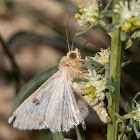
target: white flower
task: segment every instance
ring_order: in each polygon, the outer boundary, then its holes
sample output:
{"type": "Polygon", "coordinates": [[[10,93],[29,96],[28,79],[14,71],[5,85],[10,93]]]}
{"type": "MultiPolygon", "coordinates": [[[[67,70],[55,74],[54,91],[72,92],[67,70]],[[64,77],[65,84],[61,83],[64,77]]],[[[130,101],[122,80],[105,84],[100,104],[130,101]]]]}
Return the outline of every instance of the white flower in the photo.
{"type": "Polygon", "coordinates": [[[123,31],[128,32],[133,31],[139,28],[140,28],[140,0],[131,0],[130,2],[126,1],[124,2],[120,1],[119,5],[116,5],[114,11],[114,13],[116,13],[120,15],[120,19],[119,21],[120,23],[118,27],[121,27],[123,31]]]}
{"type": "Polygon", "coordinates": [[[128,2],[127,0],[124,4],[121,0],[120,5],[116,5],[115,8],[114,12],[117,13],[119,13],[121,17],[121,19],[125,21],[125,20],[129,20],[132,16],[132,12],[130,10],[128,6],[128,2]]]}
{"type": "Polygon", "coordinates": [[[102,64],[103,65],[105,65],[109,63],[110,49],[109,48],[107,49],[101,49],[101,51],[96,53],[97,54],[93,57],[91,57],[92,59],[102,64]]]}
{"type": "Polygon", "coordinates": [[[90,80],[88,81],[90,82],[86,82],[85,85],[85,91],[83,92],[88,93],[89,91],[89,93],[100,100],[104,100],[105,96],[104,91],[106,88],[107,79],[100,74],[97,74],[95,70],[94,69],[92,73],[89,69],[89,73],[87,75],[86,79],[90,80]],[[94,90],[93,91],[93,92],[90,91],[94,90]]]}
{"type": "Polygon", "coordinates": [[[99,8],[98,1],[94,0],[91,2],[88,1],[86,6],[83,6],[79,5],[80,10],[79,10],[81,14],[76,13],[75,16],[76,19],[78,19],[77,23],[79,27],[85,27],[90,24],[96,22],[98,17],[99,17],[99,8]]]}
{"type": "MultiPolygon", "coordinates": [[[[94,100],[95,98],[101,101],[105,99],[105,93],[107,88],[108,80],[108,76],[105,74],[97,73],[95,69],[91,70],[93,69],[88,69],[88,72],[85,78],[86,80],[87,78],[88,82],[83,82],[84,86],[84,90],[85,89],[82,93],[82,95],[83,95],[85,99],[86,97],[90,99],[90,102],[94,102],[94,100]]],[[[90,57],[90,59],[92,59],[97,62],[102,64],[102,65],[106,66],[109,62],[110,49],[109,48],[107,49],[101,49],[101,51],[96,53],[97,54],[93,57],[90,57]]],[[[105,71],[107,70],[106,68],[105,71]]],[[[88,57],[87,59],[89,59],[88,57]]]]}
{"type": "Polygon", "coordinates": [[[140,0],[135,1],[137,0],[131,0],[130,3],[130,11],[132,11],[133,15],[134,16],[135,16],[137,20],[140,20],[140,0]]]}
{"type": "Polygon", "coordinates": [[[138,103],[137,102],[136,107],[133,111],[132,109],[132,113],[134,117],[133,117],[135,121],[139,122],[140,125],[140,104],[138,103]]]}

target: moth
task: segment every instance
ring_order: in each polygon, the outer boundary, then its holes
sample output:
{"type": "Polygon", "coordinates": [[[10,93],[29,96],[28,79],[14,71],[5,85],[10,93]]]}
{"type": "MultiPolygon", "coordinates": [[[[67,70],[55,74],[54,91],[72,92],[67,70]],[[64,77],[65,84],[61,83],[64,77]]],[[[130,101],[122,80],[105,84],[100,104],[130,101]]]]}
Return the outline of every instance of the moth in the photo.
{"type": "MultiPolygon", "coordinates": [[[[11,116],[8,121],[9,123],[13,122],[13,127],[17,128],[21,130],[34,130],[49,129],[53,132],[57,132],[64,131],[68,132],[70,129],[80,124],[82,124],[83,128],[85,128],[85,119],[88,114],[88,105],[84,98],[80,95],[83,89],[83,85],[80,84],[73,81],[73,78],[76,77],[84,78],[87,71],[79,68],[85,64],[85,59],[81,59],[81,55],[79,50],[77,48],[73,51],[73,45],[72,43],[72,48],[71,50],[68,43],[69,51],[65,56],[61,58],[59,66],[59,70],[54,74],[42,85],[30,96],[15,110],[11,116]]],[[[109,120],[109,117],[102,101],[100,104],[93,108],[97,113],[102,121],[106,124],[109,120]]],[[[68,40],[68,34],[67,36],[67,42],[68,40]]]]}
{"type": "Polygon", "coordinates": [[[78,88],[80,88],[76,82],[73,82],[73,78],[76,77],[83,77],[83,72],[84,71],[79,68],[82,64],[83,66],[83,61],[81,58],[80,54],[76,48],[74,51],[69,51],[66,56],[62,57],[60,61],[59,67],[59,71],[58,71],[53,75],[39,88],[27,99],[15,110],[7,122],[11,123],[15,117],[15,119],[12,125],[16,128],[23,130],[30,129],[28,130],[35,129],[44,129],[48,128],[53,132],[68,131],[75,126],[76,126],[81,123],[84,124],[84,120],[88,113],[88,110],[87,105],[84,100],[80,95],[81,94],[77,94],[78,88]]]}

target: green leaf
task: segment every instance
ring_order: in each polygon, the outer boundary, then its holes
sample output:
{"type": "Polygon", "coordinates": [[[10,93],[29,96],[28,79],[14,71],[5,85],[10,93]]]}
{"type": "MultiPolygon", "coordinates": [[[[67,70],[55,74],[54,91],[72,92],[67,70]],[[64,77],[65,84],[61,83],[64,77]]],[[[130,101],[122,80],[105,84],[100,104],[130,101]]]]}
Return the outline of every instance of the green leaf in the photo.
{"type": "Polygon", "coordinates": [[[138,122],[134,121],[134,131],[138,139],[140,138],[140,133],[138,129],[137,128],[137,123],[138,122]]]}
{"type": "Polygon", "coordinates": [[[105,69],[103,68],[101,69],[96,69],[96,73],[99,74],[103,74],[105,71],[105,69]]]}
{"type": "Polygon", "coordinates": [[[79,126],[75,127],[76,134],[77,136],[77,140],[82,140],[83,139],[81,134],[80,131],[79,126]]]}
{"type": "Polygon", "coordinates": [[[80,78],[81,77],[74,77],[73,80],[74,81],[78,83],[89,82],[89,80],[80,78]]]}
{"type": "Polygon", "coordinates": [[[55,68],[52,68],[48,70],[44,71],[40,73],[26,84],[19,92],[16,98],[15,103],[13,107],[12,112],[28,97],[40,86],[52,75],[57,71],[57,67],[53,67],[55,68]]]}
{"type": "Polygon", "coordinates": [[[112,99],[111,95],[107,92],[105,92],[105,95],[107,99],[108,103],[108,108],[107,106],[108,110],[112,105],[112,99]]]}
{"type": "Polygon", "coordinates": [[[91,71],[91,72],[93,76],[93,72],[94,68],[91,63],[91,62],[87,60],[86,63],[87,68],[91,71]]]}
{"type": "Polygon", "coordinates": [[[124,44],[124,48],[127,49],[131,47],[133,43],[133,41],[134,40],[130,39],[124,44]]]}
{"type": "Polygon", "coordinates": [[[52,134],[50,133],[45,133],[43,139],[41,140],[52,140],[53,138],[52,139],[52,134]]]}
{"type": "Polygon", "coordinates": [[[121,30],[120,37],[121,41],[125,41],[127,39],[127,35],[126,32],[122,31],[121,30]]]}
{"type": "Polygon", "coordinates": [[[107,34],[108,33],[113,32],[117,27],[119,24],[120,23],[113,23],[115,24],[111,24],[106,27],[107,34]]]}
{"type": "Polygon", "coordinates": [[[93,106],[93,107],[99,105],[101,102],[101,100],[98,100],[93,106]]]}
{"type": "Polygon", "coordinates": [[[115,90],[114,86],[110,85],[110,82],[107,86],[106,84],[106,89],[108,89],[112,92],[116,91],[115,90]]]}
{"type": "Polygon", "coordinates": [[[100,63],[96,61],[91,58],[92,59],[89,59],[87,60],[85,65],[79,68],[86,70],[90,69],[91,71],[92,73],[94,69],[97,70],[97,73],[101,73],[105,70],[101,68],[105,67],[100,63]]]}
{"type": "Polygon", "coordinates": [[[100,63],[92,59],[90,59],[86,61],[89,61],[92,65],[93,63],[93,67],[94,66],[97,68],[103,68],[104,66],[100,63]]]}
{"type": "Polygon", "coordinates": [[[131,60],[127,60],[129,61],[123,62],[121,66],[124,67],[131,63],[131,60]]]}
{"type": "Polygon", "coordinates": [[[63,132],[59,132],[61,133],[58,132],[56,133],[52,133],[53,140],[64,140],[64,137],[63,132]]]}
{"type": "Polygon", "coordinates": [[[101,14],[104,16],[108,17],[112,17],[114,14],[112,10],[104,10],[106,11],[102,11],[101,14]]]}
{"type": "MultiPolygon", "coordinates": [[[[67,46],[67,42],[65,38],[62,36],[61,36],[57,38],[53,38],[49,36],[39,34],[34,32],[24,31],[21,31],[17,32],[11,36],[7,42],[7,43],[9,47],[13,46],[12,44],[19,38],[24,37],[35,40],[39,40],[40,41],[54,46],[58,48],[68,50],[66,46],[67,46]]],[[[95,50],[94,50],[90,48],[86,47],[84,48],[83,49],[84,55],[82,56],[88,56],[93,54],[94,52],[95,54],[95,50]]],[[[82,45],[75,43],[75,48],[78,48],[82,45]]],[[[70,44],[72,43],[70,40],[70,44]]]]}
{"type": "Polygon", "coordinates": [[[123,136],[118,139],[119,140],[126,140],[127,136],[126,138],[126,134],[123,135],[123,136]]]}
{"type": "Polygon", "coordinates": [[[121,116],[117,113],[115,113],[115,115],[117,118],[121,120],[121,122],[124,122],[125,118],[122,116],[121,116]]]}
{"type": "Polygon", "coordinates": [[[129,111],[130,113],[132,109],[130,107],[128,103],[125,105],[125,109],[128,114],[129,111]]]}
{"type": "Polygon", "coordinates": [[[136,30],[138,31],[135,31],[137,37],[140,38],[140,30],[136,30]]]}
{"type": "Polygon", "coordinates": [[[80,68],[84,70],[88,70],[87,66],[85,65],[81,66],[80,68]]]}
{"type": "Polygon", "coordinates": [[[134,32],[129,39],[124,45],[124,48],[127,49],[132,46],[133,42],[137,37],[137,36],[136,32],[134,32]]]}
{"type": "Polygon", "coordinates": [[[57,46],[59,48],[65,48],[66,50],[66,47],[65,47],[67,44],[66,40],[64,38],[60,37],[56,38],[52,38],[46,35],[42,35],[34,32],[24,31],[20,31],[18,32],[17,32],[11,36],[7,42],[9,47],[10,46],[11,46],[13,42],[15,42],[18,38],[25,37],[29,38],[30,39],[38,40],[51,45],[57,46]]]}
{"type": "Polygon", "coordinates": [[[139,92],[133,97],[132,102],[132,108],[135,108],[135,103],[136,99],[140,94],[140,92],[139,92]]]}
{"type": "Polygon", "coordinates": [[[77,33],[76,36],[80,36],[86,34],[87,33],[93,28],[97,25],[97,23],[93,23],[85,30],[77,33]]]}
{"type": "Polygon", "coordinates": [[[107,4],[104,9],[104,11],[107,11],[111,5],[111,4],[113,0],[108,0],[107,4]]]}
{"type": "Polygon", "coordinates": [[[126,121],[123,121],[121,127],[121,132],[119,136],[119,140],[124,140],[124,139],[126,136],[125,132],[126,128],[126,121]]]}

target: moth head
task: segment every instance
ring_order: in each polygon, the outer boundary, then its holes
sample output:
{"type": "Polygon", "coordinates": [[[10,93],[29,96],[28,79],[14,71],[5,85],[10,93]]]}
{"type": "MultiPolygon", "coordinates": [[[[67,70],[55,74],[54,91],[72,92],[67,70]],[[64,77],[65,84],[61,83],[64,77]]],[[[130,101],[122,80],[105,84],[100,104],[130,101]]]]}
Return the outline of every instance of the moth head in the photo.
{"type": "Polygon", "coordinates": [[[81,58],[81,54],[77,48],[74,50],[70,50],[67,54],[67,58],[76,59],[77,58],[81,58]]]}

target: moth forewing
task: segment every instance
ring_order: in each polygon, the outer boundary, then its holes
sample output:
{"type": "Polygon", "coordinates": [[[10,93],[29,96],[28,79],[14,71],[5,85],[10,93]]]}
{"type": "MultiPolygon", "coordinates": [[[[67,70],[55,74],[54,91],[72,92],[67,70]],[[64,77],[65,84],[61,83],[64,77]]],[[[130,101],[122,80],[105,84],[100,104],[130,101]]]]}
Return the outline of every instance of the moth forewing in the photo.
{"type": "Polygon", "coordinates": [[[13,123],[14,128],[15,127],[22,130],[43,129],[49,128],[52,132],[68,131],[75,126],[76,126],[81,123],[84,124],[84,120],[88,113],[88,109],[87,105],[83,99],[80,95],[76,93],[80,90],[78,90],[74,87],[79,86],[77,85],[74,86],[73,82],[73,78],[79,76],[83,76],[82,71],[79,67],[83,64],[84,60],[80,59],[80,54],[76,48],[75,51],[71,51],[65,56],[61,59],[59,67],[59,71],[57,72],[51,77],[39,88],[28,98],[15,110],[7,122],[11,123],[15,117],[15,119],[13,123]]]}
{"type": "MultiPolygon", "coordinates": [[[[44,110],[45,110],[45,108],[47,104],[46,105],[47,101],[47,98],[44,97],[50,97],[52,93],[51,91],[53,86],[56,82],[56,79],[58,79],[58,72],[56,73],[51,77],[41,86],[29,97],[15,110],[11,116],[8,121],[10,124],[13,120],[15,116],[16,117],[14,121],[13,126],[18,128],[20,129],[24,128],[22,129],[30,129],[31,124],[29,128],[27,125],[26,127],[26,123],[28,123],[33,122],[34,125],[33,119],[36,117],[37,121],[39,120],[39,117],[43,117],[45,115],[41,113],[40,115],[39,113],[35,116],[34,114],[36,110],[36,108],[41,110],[40,111],[40,112],[44,110]],[[46,103],[44,102],[46,101],[46,103]],[[30,117],[30,121],[29,119],[30,117]],[[44,100],[45,98],[45,101],[44,100]],[[23,122],[25,123],[22,123],[23,122]]],[[[34,129],[35,128],[31,128],[32,129],[34,129]]],[[[37,127],[36,129],[38,129],[37,127]]],[[[42,119],[43,121],[43,118],[42,119]]]]}

